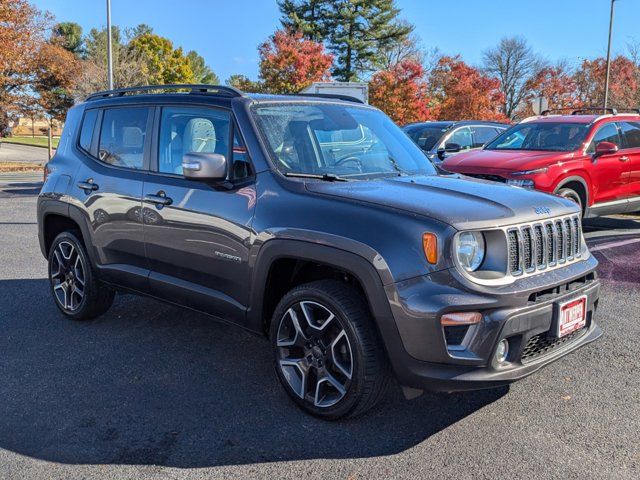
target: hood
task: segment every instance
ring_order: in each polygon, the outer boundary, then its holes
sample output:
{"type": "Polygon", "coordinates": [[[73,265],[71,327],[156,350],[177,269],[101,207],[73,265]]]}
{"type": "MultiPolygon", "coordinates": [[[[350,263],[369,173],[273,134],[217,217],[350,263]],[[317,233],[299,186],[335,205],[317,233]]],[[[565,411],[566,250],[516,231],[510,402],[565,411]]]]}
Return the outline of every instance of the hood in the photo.
{"type": "Polygon", "coordinates": [[[574,156],[573,152],[550,152],[534,151],[496,150],[476,150],[453,155],[445,159],[441,166],[446,170],[458,173],[495,173],[502,172],[507,173],[515,171],[526,170],[545,167],[555,163],[565,161],[570,159],[574,156]]]}
{"type": "Polygon", "coordinates": [[[367,181],[339,182],[306,182],[306,189],[311,192],[389,207],[435,219],[450,225],[459,230],[465,229],[495,227],[530,221],[540,221],[551,217],[578,212],[578,207],[572,202],[557,196],[483,180],[463,178],[458,175],[402,177],[367,181]]]}

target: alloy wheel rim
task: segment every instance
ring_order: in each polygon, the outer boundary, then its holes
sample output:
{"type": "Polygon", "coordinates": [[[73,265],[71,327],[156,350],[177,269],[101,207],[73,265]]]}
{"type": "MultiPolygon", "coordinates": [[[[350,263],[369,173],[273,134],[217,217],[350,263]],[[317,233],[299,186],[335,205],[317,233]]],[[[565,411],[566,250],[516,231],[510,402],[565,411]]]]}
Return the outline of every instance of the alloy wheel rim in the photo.
{"type": "Polygon", "coordinates": [[[346,332],[337,317],[326,307],[314,301],[301,301],[289,307],[280,320],[277,333],[278,362],[281,373],[294,393],[300,398],[318,408],[329,408],[344,398],[350,386],[354,369],[353,352],[346,332]]]}
{"type": "Polygon", "coordinates": [[[581,199],[576,195],[578,194],[568,193],[564,193],[562,196],[567,199],[572,201],[579,205],[581,208],[581,199]]]}
{"type": "Polygon", "coordinates": [[[84,298],[85,280],[85,272],[82,259],[76,247],[71,242],[63,241],[56,246],[50,264],[50,277],[53,289],[54,295],[58,303],[64,310],[72,312],[78,309],[84,298]]]}

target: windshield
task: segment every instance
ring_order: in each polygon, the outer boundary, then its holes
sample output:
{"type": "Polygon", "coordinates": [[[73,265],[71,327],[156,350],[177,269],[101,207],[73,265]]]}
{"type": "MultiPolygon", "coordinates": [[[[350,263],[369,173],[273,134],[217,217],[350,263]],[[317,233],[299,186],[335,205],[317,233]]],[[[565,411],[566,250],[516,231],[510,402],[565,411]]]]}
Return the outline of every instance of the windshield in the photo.
{"type": "Polygon", "coordinates": [[[415,144],[382,112],[370,108],[330,103],[279,103],[275,104],[259,104],[252,109],[258,126],[277,168],[283,173],[339,176],[343,178],[362,179],[410,174],[436,174],[436,169],[415,144]]]}
{"type": "Polygon", "coordinates": [[[485,150],[523,150],[546,151],[575,151],[583,144],[588,131],[588,125],[576,123],[555,123],[545,122],[543,123],[521,123],[510,128],[486,145],[485,150]]]}
{"type": "Polygon", "coordinates": [[[414,126],[410,127],[406,127],[404,130],[415,143],[425,151],[430,151],[436,144],[448,129],[449,128],[435,127],[414,126]]]}

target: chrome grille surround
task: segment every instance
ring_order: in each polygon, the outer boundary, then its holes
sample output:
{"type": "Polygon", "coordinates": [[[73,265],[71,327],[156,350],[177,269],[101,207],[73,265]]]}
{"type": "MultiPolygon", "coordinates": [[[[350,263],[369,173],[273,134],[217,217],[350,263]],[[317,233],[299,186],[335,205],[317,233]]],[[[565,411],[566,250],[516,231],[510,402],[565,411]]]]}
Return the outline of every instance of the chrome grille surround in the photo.
{"type": "Polygon", "coordinates": [[[528,223],[505,228],[508,248],[508,256],[507,275],[514,277],[530,275],[546,270],[557,268],[581,259],[583,255],[582,248],[583,244],[582,239],[581,220],[579,215],[570,215],[538,222],[528,223]]]}

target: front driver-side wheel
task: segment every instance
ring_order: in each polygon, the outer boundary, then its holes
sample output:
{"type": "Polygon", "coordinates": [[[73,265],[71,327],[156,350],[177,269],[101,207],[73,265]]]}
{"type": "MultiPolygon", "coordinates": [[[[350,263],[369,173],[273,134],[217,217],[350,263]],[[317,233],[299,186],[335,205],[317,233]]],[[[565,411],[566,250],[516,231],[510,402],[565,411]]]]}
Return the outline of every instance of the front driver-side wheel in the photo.
{"type": "Polygon", "coordinates": [[[83,244],[73,232],[62,232],[55,238],[49,251],[48,264],[49,277],[52,294],[56,305],[66,316],[75,320],[87,320],[98,316],[104,313],[110,308],[115,294],[113,290],[99,282],[91,264],[83,244]]]}
{"type": "Polygon", "coordinates": [[[574,190],[570,188],[561,188],[555,193],[562,197],[570,200],[578,204],[578,205],[583,212],[584,209],[580,195],[574,190]]]}
{"type": "Polygon", "coordinates": [[[272,318],[270,333],[276,372],[281,383],[291,398],[302,408],[313,415],[332,420],[347,416],[352,417],[363,414],[377,403],[384,393],[389,377],[386,358],[365,301],[361,294],[349,285],[334,280],[321,280],[299,286],[288,292],[279,303],[272,318]]]}

